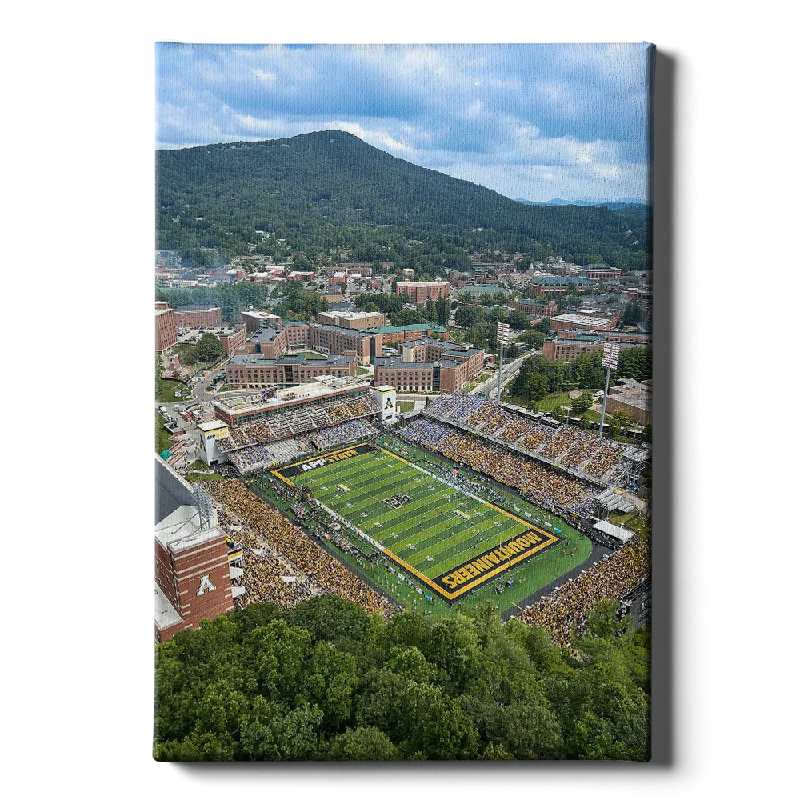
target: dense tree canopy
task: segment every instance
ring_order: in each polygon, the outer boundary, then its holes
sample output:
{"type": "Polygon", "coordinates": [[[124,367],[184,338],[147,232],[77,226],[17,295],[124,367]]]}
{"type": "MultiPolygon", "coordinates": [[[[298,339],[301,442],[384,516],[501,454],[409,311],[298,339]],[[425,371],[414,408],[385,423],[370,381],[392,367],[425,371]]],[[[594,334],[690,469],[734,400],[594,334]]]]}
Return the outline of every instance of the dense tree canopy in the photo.
{"type": "Polygon", "coordinates": [[[623,268],[643,268],[649,266],[649,215],[625,208],[528,206],[483,187],[417,166],[372,147],[344,131],[323,131],[286,139],[222,144],[156,152],[158,249],[176,249],[195,267],[214,266],[220,258],[254,252],[282,260],[303,251],[298,267],[315,263],[336,250],[357,261],[392,261],[415,269],[415,277],[439,274],[447,268],[467,269],[469,252],[520,252],[538,260],[556,252],[578,263],[603,262],[623,268]]]}
{"type": "Polygon", "coordinates": [[[578,641],[579,659],[554,646],[544,631],[513,621],[503,626],[491,608],[441,621],[413,611],[400,613],[389,622],[337,597],[323,595],[287,613],[269,605],[249,605],[244,611],[221,616],[156,647],[155,757],[160,760],[272,760],[508,759],[581,758],[646,760],[649,756],[649,642],[647,629],[622,634],[610,602],[591,618],[588,635],[578,641]]]}
{"type": "Polygon", "coordinates": [[[219,339],[214,335],[210,333],[203,333],[199,339],[196,348],[196,353],[199,360],[206,362],[214,361],[222,356],[224,353],[222,345],[219,339]]]}

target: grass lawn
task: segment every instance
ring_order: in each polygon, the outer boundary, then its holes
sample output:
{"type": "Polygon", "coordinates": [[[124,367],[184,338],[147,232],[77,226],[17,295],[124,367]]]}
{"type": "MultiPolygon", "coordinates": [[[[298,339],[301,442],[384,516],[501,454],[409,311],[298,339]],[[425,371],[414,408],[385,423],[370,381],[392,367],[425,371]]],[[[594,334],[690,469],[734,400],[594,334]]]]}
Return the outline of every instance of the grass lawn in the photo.
{"type": "Polygon", "coordinates": [[[155,411],[155,451],[159,454],[165,450],[168,450],[170,445],[170,437],[169,432],[163,427],[163,419],[157,409],[155,411]]]}
{"type": "Polygon", "coordinates": [[[323,360],[327,358],[327,356],[323,354],[313,351],[300,351],[291,355],[304,355],[310,359],[319,359],[323,360]]]}
{"type": "Polygon", "coordinates": [[[161,403],[172,403],[187,399],[190,395],[190,389],[184,384],[178,381],[170,379],[162,379],[162,389],[157,399],[161,403]],[[175,390],[182,392],[182,397],[176,397],[175,390]]]}
{"type": "Polygon", "coordinates": [[[415,405],[414,401],[398,401],[398,408],[399,412],[404,413],[413,411],[415,405]]]}
{"type": "MultiPolygon", "coordinates": [[[[483,605],[487,600],[501,610],[508,609],[583,562],[591,553],[591,542],[564,521],[533,506],[491,480],[459,468],[460,473],[476,485],[469,494],[438,479],[456,466],[449,461],[390,438],[394,448],[406,451],[405,462],[384,451],[365,453],[312,469],[289,478],[293,482],[311,487],[316,499],[385,548],[392,560],[365,562],[322,540],[323,545],[406,607],[413,607],[438,616],[451,615],[458,607],[483,605]],[[520,535],[540,531],[541,546],[535,545],[534,553],[501,570],[485,559],[487,553],[496,553],[498,545],[520,535]],[[486,575],[474,575],[458,587],[445,580],[464,564],[480,559],[488,565],[486,575]],[[488,486],[502,496],[497,506],[483,498],[488,486]],[[456,597],[452,607],[438,594],[435,585],[456,597]],[[426,592],[434,598],[430,602],[423,599],[426,592]],[[397,505],[385,501],[393,498],[397,505]]],[[[249,482],[251,489],[292,517],[291,512],[270,488],[269,473],[249,482]]],[[[371,549],[355,532],[347,536],[365,553],[371,549]]]]}
{"type": "Polygon", "coordinates": [[[186,477],[186,480],[192,483],[197,482],[206,482],[223,480],[222,476],[216,473],[193,472],[189,472],[186,477]]]}

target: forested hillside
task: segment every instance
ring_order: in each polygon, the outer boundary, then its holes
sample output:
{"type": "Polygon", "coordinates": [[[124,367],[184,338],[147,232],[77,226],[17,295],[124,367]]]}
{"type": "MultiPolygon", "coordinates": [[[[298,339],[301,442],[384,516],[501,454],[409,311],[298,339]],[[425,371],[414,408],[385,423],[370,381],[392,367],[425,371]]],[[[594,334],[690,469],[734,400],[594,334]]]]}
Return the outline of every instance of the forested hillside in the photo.
{"type": "Polygon", "coordinates": [[[352,259],[407,261],[417,255],[441,254],[450,266],[464,266],[465,253],[490,251],[521,252],[538,259],[554,253],[580,263],[603,262],[624,268],[640,268],[649,264],[649,215],[599,207],[524,205],[481,186],[426,169],[394,157],[343,131],[322,131],[286,139],[213,145],[157,152],[157,248],[178,250],[191,258],[202,247],[220,248],[225,255],[246,254],[254,244],[257,252],[283,257],[300,250],[310,257],[336,249],[346,250],[352,259]],[[270,233],[267,240],[255,231],[270,233]]]}

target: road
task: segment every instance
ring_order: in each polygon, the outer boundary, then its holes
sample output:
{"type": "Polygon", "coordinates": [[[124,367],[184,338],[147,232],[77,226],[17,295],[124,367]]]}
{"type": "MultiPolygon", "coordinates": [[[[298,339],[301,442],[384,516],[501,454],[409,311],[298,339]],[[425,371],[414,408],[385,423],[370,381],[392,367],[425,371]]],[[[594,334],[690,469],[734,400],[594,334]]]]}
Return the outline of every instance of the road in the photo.
{"type": "MultiPolygon", "coordinates": [[[[503,387],[506,387],[510,381],[514,378],[520,367],[523,361],[530,353],[525,354],[510,362],[503,364],[503,387]]],[[[470,393],[475,394],[480,393],[490,397],[492,392],[497,389],[497,373],[495,372],[488,380],[483,383],[476,386],[470,393]]]]}

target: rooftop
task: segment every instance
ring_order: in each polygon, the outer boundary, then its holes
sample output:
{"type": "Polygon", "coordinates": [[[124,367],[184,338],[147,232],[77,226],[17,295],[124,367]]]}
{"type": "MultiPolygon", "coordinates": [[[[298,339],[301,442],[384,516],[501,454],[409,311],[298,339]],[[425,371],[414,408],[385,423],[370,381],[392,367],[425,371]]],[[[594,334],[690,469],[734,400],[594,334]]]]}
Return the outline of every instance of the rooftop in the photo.
{"type": "Polygon", "coordinates": [[[418,323],[404,326],[396,326],[392,325],[373,328],[367,332],[384,334],[393,333],[401,333],[407,331],[431,331],[439,333],[447,333],[446,328],[440,325],[432,323],[418,323]]]}
{"type": "Polygon", "coordinates": [[[353,356],[337,355],[330,355],[324,358],[309,358],[306,354],[288,355],[283,355],[276,359],[262,358],[261,354],[243,354],[233,356],[229,363],[233,366],[269,366],[289,364],[302,364],[309,362],[322,366],[347,365],[353,362],[353,356]]]}
{"type": "Polygon", "coordinates": [[[573,313],[568,313],[553,317],[554,321],[570,323],[570,324],[591,326],[601,324],[605,325],[610,323],[611,319],[573,313]]]}
{"type": "Polygon", "coordinates": [[[181,622],[182,618],[164,594],[158,585],[155,584],[154,600],[155,604],[154,615],[155,623],[159,630],[165,630],[181,622]]]}

